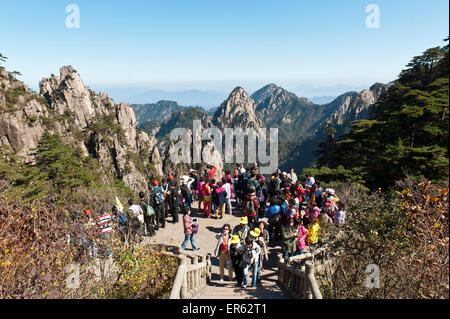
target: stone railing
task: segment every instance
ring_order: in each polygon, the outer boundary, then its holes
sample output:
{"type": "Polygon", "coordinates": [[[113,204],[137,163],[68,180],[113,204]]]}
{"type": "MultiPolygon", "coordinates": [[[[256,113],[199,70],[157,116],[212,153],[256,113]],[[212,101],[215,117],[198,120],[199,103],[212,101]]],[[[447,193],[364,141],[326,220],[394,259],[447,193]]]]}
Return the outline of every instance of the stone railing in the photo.
{"type": "Polygon", "coordinates": [[[211,263],[210,254],[204,255],[191,255],[183,254],[179,256],[179,266],[169,298],[170,299],[189,299],[194,298],[199,295],[202,290],[207,286],[211,279],[211,263]]]}
{"type": "Polygon", "coordinates": [[[328,256],[327,245],[316,250],[312,253],[307,253],[289,258],[285,259],[280,253],[278,256],[278,283],[282,289],[287,291],[296,298],[307,299],[322,299],[322,295],[320,291],[319,286],[316,280],[315,274],[320,271],[328,263],[327,256],[328,256]],[[304,261],[305,265],[305,271],[301,271],[301,265],[304,261]]]}

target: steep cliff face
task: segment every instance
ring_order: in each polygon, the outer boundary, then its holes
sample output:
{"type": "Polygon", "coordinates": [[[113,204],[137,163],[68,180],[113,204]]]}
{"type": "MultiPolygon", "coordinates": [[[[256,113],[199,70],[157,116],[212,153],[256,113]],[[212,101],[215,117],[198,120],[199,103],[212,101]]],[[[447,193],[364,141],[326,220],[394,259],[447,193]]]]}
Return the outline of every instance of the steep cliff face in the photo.
{"type": "Polygon", "coordinates": [[[320,135],[321,138],[325,136],[324,130],[326,127],[333,126],[337,131],[337,137],[347,131],[352,121],[367,118],[371,108],[387,90],[389,88],[389,84],[376,83],[369,88],[369,89],[358,92],[349,92],[340,96],[330,103],[325,105],[327,110],[325,117],[319,120],[315,129],[315,135],[320,135]]]}
{"type": "Polygon", "coordinates": [[[303,116],[308,107],[314,104],[305,98],[299,98],[293,93],[287,91],[282,88],[276,88],[271,94],[256,107],[256,114],[262,118],[266,125],[271,125],[278,124],[282,125],[291,123],[294,120],[303,116]]]}
{"type": "Polygon", "coordinates": [[[317,150],[319,142],[323,142],[328,137],[327,128],[332,127],[336,130],[334,138],[338,138],[350,130],[350,126],[352,121],[368,118],[372,107],[388,89],[390,85],[386,84],[376,83],[368,89],[360,92],[348,92],[340,96],[330,103],[320,106],[322,110],[319,117],[308,130],[306,136],[300,136],[301,140],[297,145],[292,145],[285,154],[280,154],[280,159],[281,167],[286,169],[292,166],[299,170],[312,164],[315,158],[314,151],[317,150]]]}
{"type": "Polygon", "coordinates": [[[33,162],[33,150],[38,144],[39,139],[46,130],[60,134],[64,142],[78,148],[83,155],[97,158],[105,173],[112,173],[122,180],[130,187],[136,190],[146,188],[149,177],[162,174],[162,164],[156,144],[156,139],[136,130],[136,119],[133,111],[128,104],[122,103],[116,105],[110,97],[103,93],[98,94],[92,91],[85,86],[79,74],[70,66],[61,67],[59,76],[53,75],[49,78],[44,78],[40,83],[40,94],[31,93],[21,82],[15,80],[5,72],[1,73],[0,110],[0,145],[10,146],[14,152],[28,162],[33,162]]]}
{"type": "Polygon", "coordinates": [[[237,87],[232,92],[228,98],[221,105],[214,115],[213,124],[222,130],[226,128],[252,128],[263,127],[263,123],[257,116],[255,112],[255,104],[253,100],[242,87],[237,87]]]}
{"type": "Polygon", "coordinates": [[[261,118],[266,127],[279,128],[279,137],[283,140],[289,140],[287,141],[297,140],[302,136],[307,134],[308,130],[312,127],[323,114],[325,107],[319,105],[315,105],[306,98],[299,98],[293,93],[287,91],[282,88],[276,88],[270,95],[257,105],[256,110],[257,116],[261,118]]]}
{"type": "Polygon", "coordinates": [[[280,88],[280,87],[273,83],[271,83],[258,90],[251,95],[251,98],[254,100],[255,104],[258,104],[262,102],[267,98],[271,96],[276,89],[280,88]]]}

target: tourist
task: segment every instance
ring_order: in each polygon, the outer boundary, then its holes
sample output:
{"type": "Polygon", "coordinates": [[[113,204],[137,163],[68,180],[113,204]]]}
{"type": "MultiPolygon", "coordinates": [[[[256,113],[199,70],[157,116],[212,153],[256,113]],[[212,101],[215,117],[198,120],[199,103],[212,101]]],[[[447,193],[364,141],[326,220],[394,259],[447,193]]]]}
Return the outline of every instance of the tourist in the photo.
{"type": "Polygon", "coordinates": [[[198,191],[198,209],[202,211],[201,204],[205,202],[204,201],[203,187],[205,183],[205,179],[204,176],[201,176],[199,180],[197,191],[198,191]]]}
{"type": "Polygon", "coordinates": [[[282,246],[283,254],[284,258],[293,257],[297,249],[297,242],[298,234],[299,236],[298,230],[294,225],[294,219],[289,217],[288,221],[282,226],[281,234],[282,232],[282,246]]]}
{"type": "Polygon", "coordinates": [[[181,251],[185,251],[187,245],[190,240],[192,247],[193,251],[196,251],[200,249],[196,246],[195,235],[193,231],[193,221],[191,217],[190,216],[191,212],[190,210],[186,210],[184,211],[183,220],[183,226],[184,230],[185,238],[181,246],[181,251]]]}
{"type": "Polygon", "coordinates": [[[245,190],[247,183],[248,177],[247,179],[245,167],[244,169],[243,166],[241,169],[240,167],[237,183],[235,184],[236,192],[236,197],[237,203],[238,205],[242,205],[245,194],[245,190]]]}
{"type": "Polygon", "coordinates": [[[146,227],[145,228],[148,236],[152,237],[152,236],[156,235],[154,227],[155,221],[155,216],[153,208],[149,203],[149,200],[145,198],[145,193],[141,191],[140,193],[139,191],[140,204],[142,211],[143,209],[144,215],[144,222],[146,227]],[[153,211],[153,215],[148,215],[147,212],[151,212],[149,211],[153,211]],[[148,209],[151,208],[150,210],[148,209]]]}
{"type": "Polygon", "coordinates": [[[192,169],[190,169],[190,177],[194,179],[194,180],[190,185],[192,195],[193,193],[193,197],[192,201],[194,202],[198,200],[198,188],[200,180],[200,178],[196,171],[192,169]]]}
{"type": "Polygon", "coordinates": [[[228,277],[229,281],[232,281],[232,268],[230,264],[230,255],[231,235],[230,231],[232,227],[228,224],[223,225],[223,233],[216,235],[217,243],[216,248],[214,252],[214,255],[219,258],[220,278],[220,282],[224,282],[224,269],[226,265],[228,269],[228,277]]]}
{"type": "Polygon", "coordinates": [[[249,225],[250,228],[254,228],[257,222],[257,217],[258,219],[257,213],[260,206],[257,199],[255,193],[256,189],[253,185],[248,188],[248,190],[249,194],[246,196],[243,202],[245,213],[248,219],[249,225]]]}
{"type": "Polygon", "coordinates": [[[121,212],[116,204],[112,208],[112,214],[115,221],[117,221],[117,227],[120,237],[121,240],[124,241],[126,240],[128,219],[122,211],[121,212]]]}
{"type": "Polygon", "coordinates": [[[296,184],[297,182],[297,176],[295,172],[294,173],[294,168],[291,168],[290,171],[289,175],[291,182],[291,184],[296,184]]]}
{"type": "Polygon", "coordinates": [[[218,215],[220,210],[220,219],[222,219],[225,211],[225,205],[227,201],[227,193],[225,189],[224,187],[223,189],[223,184],[220,180],[217,184],[217,186],[214,190],[214,195],[213,197],[216,208],[215,211],[215,218],[218,219],[219,217],[218,215]]]}
{"type": "Polygon", "coordinates": [[[245,241],[245,237],[246,238],[250,230],[249,226],[248,225],[248,221],[247,217],[242,217],[240,221],[240,224],[234,227],[232,235],[238,235],[238,236],[242,245],[245,241]]]}
{"type": "Polygon", "coordinates": [[[317,247],[319,230],[320,230],[319,219],[315,214],[311,213],[310,216],[311,223],[310,224],[307,231],[308,237],[307,235],[307,240],[308,244],[314,248],[316,248],[317,247]]]}
{"type": "Polygon", "coordinates": [[[279,226],[279,222],[281,218],[281,210],[279,201],[278,197],[273,196],[270,201],[270,205],[267,210],[266,215],[267,219],[268,217],[269,227],[270,241],[279,240],[281,237],[281,230],[279,226]]]}
{"type": "Polygon", "coordinates": [[[212,201],[211,190],[210,184],[205,181],[202,187],[202,192],[204,203],[204,208],[203,210],[205,217],[210,218],[211,202],[212,201]]]}
{"type": "Polygon", "coordinates": [[[179,222],[179,205],[180,203],[179,198],[179,194],[177,185],[176,181],[172,181],[170,184],[169,205],[169,211],[173,219],[172,221],[174,224],[179,222]]]}
{"type": "Polygon", "coordinates": [[[260,261],[260,265],[261,271],[262,273],[264,270],[264,264],[263,260],[269,261],[268,260],[268,247],[270,239],[270,236],[268,230],[267,231],[265,222],[261,221],[260,221],[258,225],[260,231],[260,235],[258,241],[258,243],[262,249],[260,261]]]}
{"type": "Polygon", "coordinates": [[[237,286],[240,287],[243,283],[243,257],[242,252],[240,252],[241,247],[241,243],[240,239],[238,235],[233,235],[230,241],[230,250],[229,248],[230,253],[231,261],[237,283],[237,286]]]}
{"type": "Polygon", "coordinates": [[[310,173],[307,173],[306,176],[305,184],[307,189],[311,188],[315,183],[315,181],[314,177],[312,177],[310,173]]]}
{"type": "Polygon", "coordinates": [[[334,215],[334,222],[336,226],[340,225],[345,222],[346,215],[345,206],[340,200],[338,203],[337,201],[337,210],[335,214],[334,215]]]}
{"type": "Polygon", "coordinates": [[[281,176],[281,183],[280,188],[283,189],[290,188],[291,182],[291,181],[287,173],[285,172],[283,172],[281,176]]]}
{"type": "Polygon", "coordinates": [[[180,187],[182,199],[183,199],[185,206],[186,209],[191,210],[192,197],[191,184],[196,180],[193,178],[189,178],[189,176],[183,175],[181,178],[181,185],[180,187]]]}
{"type": "Polygon", "coordinates": [[[242,287],[245,288],[248,286],[249,278],[248,273],[250,267],[252,270],[252,287],[256,289],[257,278],[259,277],[258,270],[259,258],[261,251],[259,245],[253,240],[249,237],[245,238],[245,243],[242,247],[243,253],[243,263],[244,281],[242,287]]]}
{"type": "Polygon", "coordinates": [[[143,234],[143,230],[144,218],[142,207],[134,203],[133,199],[129,199],[128,203],[130,206],[127,212],[128,214],[128,218],[130,221],[130,228],[131,234],[133,239],[137,240],[137,236],[141,236],[143,234]]]}
{"type": "Polygon", "coordinates": [[[223,177],[222,180],[223,186],[221,186],[225,189],[226,193],[226,203],[227,209],[229,214],[232,215],[232,206],[231,201],[233,193],[232,192],[232,183],[231,176],[229,175],[226,176],[228,177],[223,177]]]}
{"type": "Polygon", "coordinates": [[[269,196],[265,180],[261,179],[258,187],[256,190],[256,196],[259,202],[260,206],[258,210],[258,218],[261,219],[266,217],[266,211],[267,205],[266,207],[266,202],[269,196]]]}
{"type": "MultiPolygon", "coordinates": [[[[299,221],[298,230],[298,253],[296,254],[300,255],[304,254],[304,250],[306,246],[307,231],[303,224],[303,220],[300,219],[299,221]]],[[[305,269],[305,260],[304,258],[301,262],[301,270],[304,271],[305,269]]]]}
{"type": "Polygon", "coordinates": [[[206,167],[205,171],[208,175],[209,173],[209,180],[211,180],[215,178],[215,174],[217,171],[217,170],[216,166],[208,164],[206,167]]]}
{"type": "Polygon", "coordinates": [[[161,226],[161,228],[165,228],[165,216],[166,218],[165,209],[165,198],[164,191],[163,187],[159,186],[159,182],[156,180],[153,181],[154,187],[152,191],[151,189],[149,204],[154,208],[156,217],[155,224],[155,230],[158,230],[161,226]]]}

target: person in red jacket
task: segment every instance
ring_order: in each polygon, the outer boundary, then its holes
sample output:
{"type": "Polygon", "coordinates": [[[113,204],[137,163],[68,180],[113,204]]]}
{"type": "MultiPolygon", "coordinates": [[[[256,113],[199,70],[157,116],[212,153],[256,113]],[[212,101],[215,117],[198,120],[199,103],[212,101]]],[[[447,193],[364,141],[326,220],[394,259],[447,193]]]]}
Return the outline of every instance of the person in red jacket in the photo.
{"type": "Polygon", "coordinates": [[[208,164],[206,168],[206,169],[209,173],[210,175],[210,179],[214,179],[215,178],[214,176],[217,171],[217,169],[214,165],[210,165],[208,164]]]}
{"type": "Polygon", "coordinates": [[[210,212],[212,197],[211,191],[212,191],[210,186],[209,183],[204,182],[202,189],[204,204],[203,210],[205,217],[210,218],[210,212]]]}
{"type": "Polygon", "coordinates": [[[246,215],[248,219],[248,224],[250,228],[251,229],[256,228],[258,220],[257,219],[257,213],[260,206],[260,205],[255,194],[256,190],[256,189],[253,185],[249,187],[249,193],[248,193],[243,201],[243,205],[246,215]]]}

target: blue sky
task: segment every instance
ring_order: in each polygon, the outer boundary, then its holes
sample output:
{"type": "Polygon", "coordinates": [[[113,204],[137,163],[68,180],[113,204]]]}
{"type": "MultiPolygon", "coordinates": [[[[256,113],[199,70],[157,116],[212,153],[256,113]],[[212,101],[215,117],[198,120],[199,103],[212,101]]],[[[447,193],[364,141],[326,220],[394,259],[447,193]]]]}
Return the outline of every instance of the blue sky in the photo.
{"type": "Polygon", "coordinates": [[[357,86],[393,80],[412,57],[431,47],[441,45],[444,38],[448,36],[449,9],[447,0],[348,0],[338,1],[334,0],[224,1],[203,0],[179,1],[110,1],[0,0],[0,52],[9,58],[6,65],[9,70],[18,70],[24,75],[20,78],[35,89],[40,79],[59,72],[60,66],[70,64],[78,70],[84,80],[91,88],[140,87],[171,90],[189,89],[228,91],[239,84],[252,90],[270,81],[294,90],[302,85],[325,86],[344,84],[357,86]],[[368,29],[365,24],[367,14],[364,8],[372,2],[380,7],[380,29],[368,29]],[[73,3],[80,7],[80,29],[66,29],[66,6],[73,3]]]}

